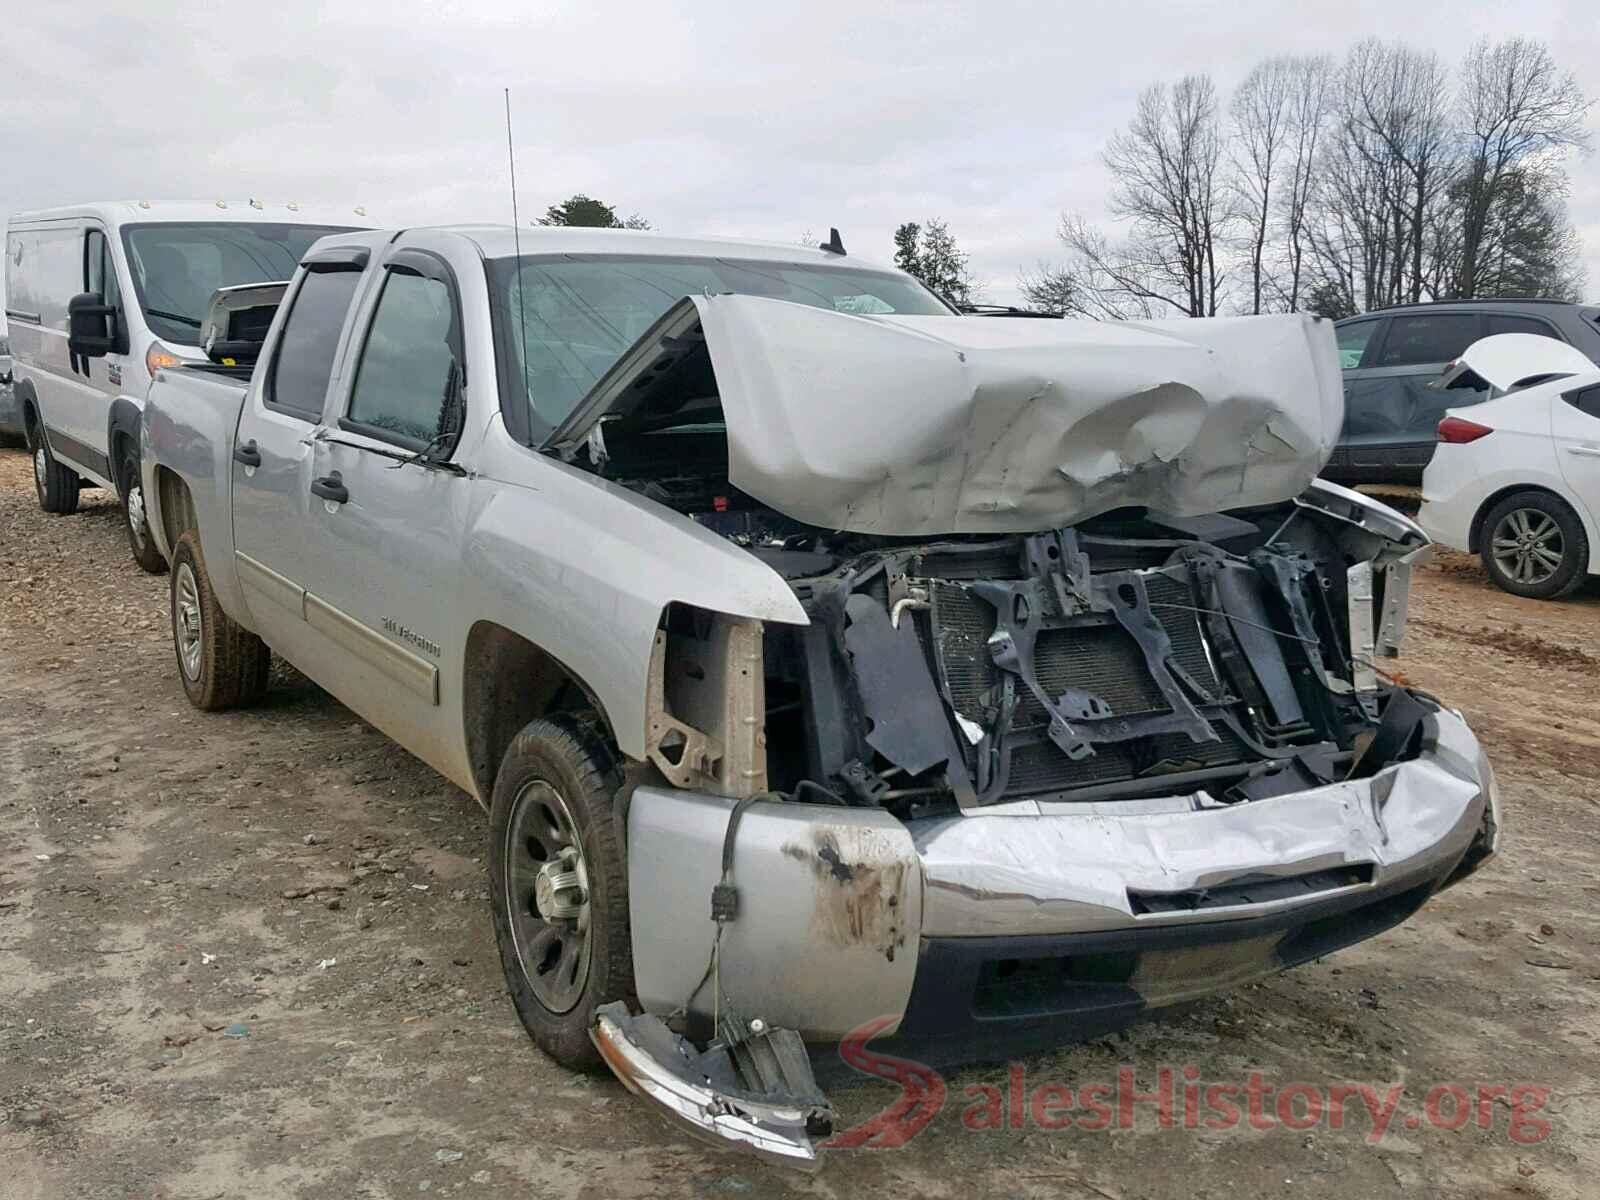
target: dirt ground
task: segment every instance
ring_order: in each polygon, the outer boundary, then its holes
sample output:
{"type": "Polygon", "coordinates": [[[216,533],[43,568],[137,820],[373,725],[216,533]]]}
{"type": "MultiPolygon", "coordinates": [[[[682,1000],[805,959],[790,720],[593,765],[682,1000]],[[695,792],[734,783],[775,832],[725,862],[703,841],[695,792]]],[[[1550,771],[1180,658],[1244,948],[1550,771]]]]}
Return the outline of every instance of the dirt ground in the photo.
{"type": "MultiPolygon", "coordinates": [[[[26,455],[0,449],[0,1196],[10,1199],[467,1196],[937,1196],[1236,1197],[1253,1195],[1591,1197],[1600,1171],[1600,792],[1600,589],[1554,605],[1516,599],[1492,589],[1473,560],[1445,552],[1417,581],[1403,676],[1460,706],[1490,748],[1506,797],[1505,853],[1481,875],[1437,898],[1406,926],[1359,947],[1122,1035],[1005,1065],[947,1073],[944,1110],[904,1148],[832,1151],[814,1176],[781,1170],[683,1139],[608,1078],[575,1076],[528,1043],[504,994],[490,927],[482,852],[485,821],[475,803],[296,675],[280,670],[264,708],[210,717],[189,709],[177,680],[167,625],[166,583],[131,564],[114,502],[90,491],[78,516],[46,517],[36,508],[26,455]],[[1310,1129],[1166,1128],[1150,1102],[1135,1106],[1132,1128],[1048,1130],[1017,1105],[1017,1128],[983,1128],[989,1088],[1049,1083],[1114,1085],[1124,1063],[1147,1091],[1164,1065],[1203,1087],[1216,1083],[1405,1085],[1399,1111],[1380,1140],[1359,1104],[1339,1130],[1325,1117],[1310,1129]],[[1427,1120],[1426,1093],[1453,1084],[1467,1089],[1469,1120],[1452,1131],[1448,1096],[1427,1120]],[[1513,1138],[1513,1104],[1478,1087],[1539,1085],[1513,1138]]],[[[867,1079],[832,1093],[849,1125],[895,1099],[895,1087],[867,1079]]]]}

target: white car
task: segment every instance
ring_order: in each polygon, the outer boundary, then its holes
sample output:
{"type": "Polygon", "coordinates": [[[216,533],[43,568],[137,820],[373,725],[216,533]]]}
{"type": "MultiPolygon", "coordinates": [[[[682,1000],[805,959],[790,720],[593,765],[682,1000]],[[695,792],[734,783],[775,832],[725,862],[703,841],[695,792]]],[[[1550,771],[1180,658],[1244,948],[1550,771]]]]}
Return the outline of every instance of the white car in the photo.
{"type": "Polygon", "coordinates": [[[1569,594],[1600,569],[1600,555],[1590,549],[1600,545],[1600,368],[1578,350],[1555,339],[1525,334],[1502,334],[1479,340],[1450,365],[1435,387],[1489,387],[1490,400],[1448,411],[1438,427],[1438,446],[1424,473],[1419,523],[1433,540],[1480,556],[1491,578],[1502,589],[1519,596],[1551,600],[1569,594]]]}

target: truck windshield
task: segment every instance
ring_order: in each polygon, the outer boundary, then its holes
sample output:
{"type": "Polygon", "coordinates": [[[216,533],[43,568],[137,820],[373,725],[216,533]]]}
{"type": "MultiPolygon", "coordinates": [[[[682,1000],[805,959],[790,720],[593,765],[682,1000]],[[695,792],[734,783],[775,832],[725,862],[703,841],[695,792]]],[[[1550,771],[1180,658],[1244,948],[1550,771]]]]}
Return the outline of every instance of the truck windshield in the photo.
{"type": "Polygon", "coordinates": [[[350,230],[346,227],[270,223],[210,222],[205,223],[132,225],[124,227],[123,237],[135,291],[149,329],[165,341],[196,346],[212,294],[220,287],[290,279],[302,255],[321,237],[350,230]]]}
{"type": "Polygon", "coordinates": [[[496,335],[504,341],[499,350],[509,378],[522,383],[524,346],[531,432],[536,439],[559,424],[612,365],[667,309],[685,296],[710,292],[763,295],[841,312],[861,314],[954,315],[951,309],[913,279],[891,273],[831,266],[704,258],[636,257],[570,255],[556,258],[491,259],[489,273],[496,306],[496,335]],[[523,317],[520,336],[517,329],[517,313],[523,317]]]}

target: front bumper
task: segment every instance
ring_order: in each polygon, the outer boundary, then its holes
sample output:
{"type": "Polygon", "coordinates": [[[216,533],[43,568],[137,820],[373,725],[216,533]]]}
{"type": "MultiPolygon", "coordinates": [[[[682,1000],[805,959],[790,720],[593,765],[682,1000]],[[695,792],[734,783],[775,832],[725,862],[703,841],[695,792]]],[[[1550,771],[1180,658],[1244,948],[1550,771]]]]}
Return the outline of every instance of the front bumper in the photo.
{"type": "MultiPolygon", "coordinates": [[[[1500,823],[1491,773],[1473,734],[1456,714],[1442,710],[1425,718],[1420,755],[1359,779],[1256,802],[1221,807],[1204,794],[1100,805],[1023,802],[906,826],[882,810],[761,802],[745,811],[735,843],[733,880],[740,893],[739,917],[724,929],[719,968],[723,1001],[814,1042],[834,1041],[871,1021],[892,1016],[904,1036],[941,1042],[958,1057],[982,1057],[1015,1032],[1045,1043],[1098,1035],[1155,1008],[1219,990],[1364,939],[1407,918],[1434,890],[1476,867],[1494,851],[1500,823]]],[[[710,891],[718,879],[730,800],[670,789],[639,788],[629,815],[630,899],[637,994],[646,1011],[666,1015],[682,1008],[705,972],[711,951],[710,891]]],[[[714,990],[707,987],[688,1010],[709,1017],[714,990]]]]}

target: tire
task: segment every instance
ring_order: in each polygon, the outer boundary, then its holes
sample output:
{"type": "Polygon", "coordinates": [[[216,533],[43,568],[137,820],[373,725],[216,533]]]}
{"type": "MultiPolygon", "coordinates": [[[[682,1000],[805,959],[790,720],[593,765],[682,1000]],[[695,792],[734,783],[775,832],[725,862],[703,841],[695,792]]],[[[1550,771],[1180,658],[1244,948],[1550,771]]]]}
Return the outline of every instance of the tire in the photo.
{"type": "Polygon", "coordinates": [[[1586,580],[1590,550],[1580,518],[1563,500],[1548,492],[1530,490],[1511,494],[1496,502],[1485,514],[1479,531],[1480,557],[1494,584],[1511,594],[1536,599],[1558,599],[1577,589],[1586,580]]]}
{"type": "Polygon", "coordinates": [[[538,1046],[568,1069],[591,1069],[601,1062],[588,1034],[596,1007],[634,995],[626,873],[612,800],[622,781],[615,754],[597,728],[567,715],[532,721],[511,741],[496,778],[491,804],[489,864],[494,926],[508,987],[519,1018],[538,1046]]]}
{"type": "Polygon", "coordinates": [[[190,703],[204,711],[217,711],[256,703],[266,690],[271,658],[267,644],[229,618],[216,602],[195,530],[183,533],[175,547],[169,593],[173,641],[180,679],[190,703]]]}
{"type": "Polygon", "coordinates": [[[36,422],[29,426],[27,439],[33,462],[36,491],[40,508],[47,513],[63,515],[77,511],[81,481],[77,474],[54,459],[40,425],[36,422]]]}
{"type": "Polygon", "coordinates": [[[141,569],[150,574],[160,574],[166,570],[167,564],[151,537],[144,504],[138,456],[125,437],[120,440],[117,455],[117,481],[121,497],[126,530],[133,559],[141,569]]]}

